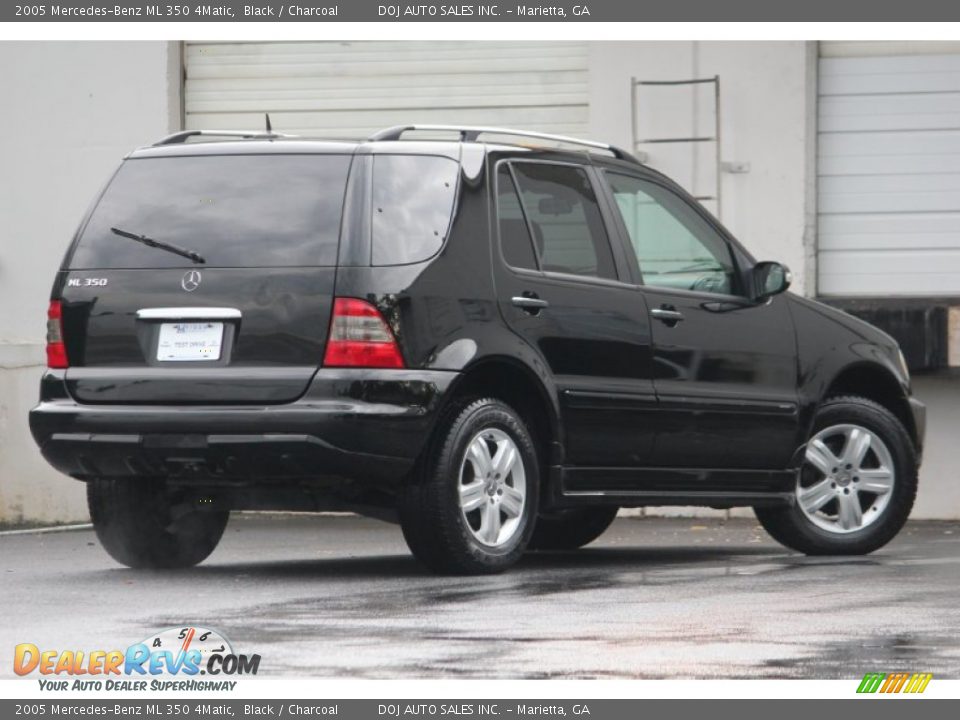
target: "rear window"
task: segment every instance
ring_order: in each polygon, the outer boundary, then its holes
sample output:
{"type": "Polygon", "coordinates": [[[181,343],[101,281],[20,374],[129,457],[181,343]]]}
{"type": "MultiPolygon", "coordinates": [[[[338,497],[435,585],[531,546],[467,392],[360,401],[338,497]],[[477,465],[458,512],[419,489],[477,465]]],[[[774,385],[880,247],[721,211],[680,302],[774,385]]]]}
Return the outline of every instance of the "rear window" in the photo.
{"type": "Polygon", "coordinates": [[[446,157],[418,155],[377,155],[374,161],[372,196],[372,261],[374,265],[397,265],[423,261],[437,253],[442,246],[449,228],[456,194],[459,163],[446,157]]]}
{"type": "Polygon", "coordinates": [[[113,228],[199,253],[208,267],[332,266],[336,264],[343,199],[351,158],[347,155],[241,155],[136,159],[127,160],[114,177],[91,216],[71,260],[71,268],[157,268],[194,266],[191,260],[158,248],[152,248],[113,232],[113,228]]]}

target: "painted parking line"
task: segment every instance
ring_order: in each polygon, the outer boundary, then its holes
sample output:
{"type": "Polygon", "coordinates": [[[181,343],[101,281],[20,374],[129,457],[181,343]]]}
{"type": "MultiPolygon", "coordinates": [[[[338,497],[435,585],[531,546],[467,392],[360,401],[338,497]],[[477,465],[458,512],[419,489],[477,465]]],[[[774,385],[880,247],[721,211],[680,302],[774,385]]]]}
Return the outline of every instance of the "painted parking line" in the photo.
{"type": "Polygon", "coordinates": [[[88,530],[93,528],[93,524],[88,523],[84,524],[76,524],[37,528],[0,531],[0,537],[5,536],[9,536],[58,533],[82,530],[88,530]]]}

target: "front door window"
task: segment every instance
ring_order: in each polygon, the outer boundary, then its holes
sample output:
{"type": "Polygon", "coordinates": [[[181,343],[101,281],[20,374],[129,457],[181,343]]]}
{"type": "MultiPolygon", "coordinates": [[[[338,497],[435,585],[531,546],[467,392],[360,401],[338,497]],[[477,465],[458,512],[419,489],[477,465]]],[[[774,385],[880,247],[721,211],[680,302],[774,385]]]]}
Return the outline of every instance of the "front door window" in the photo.
{"type": "Polygon", "coordinates": [[[679,196],[659,184],[622,174],[607,173],[608,179],[618,208],[625,224],[646,285],[657,287],[730,295],[736,293],[736,273],[729,246],[704,218],[679,196]]]}

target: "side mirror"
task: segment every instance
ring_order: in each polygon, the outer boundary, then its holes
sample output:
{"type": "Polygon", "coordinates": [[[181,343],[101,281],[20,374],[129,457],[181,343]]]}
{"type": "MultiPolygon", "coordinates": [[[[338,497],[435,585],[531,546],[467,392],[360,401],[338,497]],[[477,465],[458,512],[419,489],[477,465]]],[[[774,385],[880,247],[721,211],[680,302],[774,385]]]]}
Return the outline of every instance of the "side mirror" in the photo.
{"type": "Polygon", "coordinates": [[[792,274],[786,266],[774,261],[764,261],[756,264],[750,272],[754,300],[760,301],[781,293],[788,289],[792,281],[792,274]]]}

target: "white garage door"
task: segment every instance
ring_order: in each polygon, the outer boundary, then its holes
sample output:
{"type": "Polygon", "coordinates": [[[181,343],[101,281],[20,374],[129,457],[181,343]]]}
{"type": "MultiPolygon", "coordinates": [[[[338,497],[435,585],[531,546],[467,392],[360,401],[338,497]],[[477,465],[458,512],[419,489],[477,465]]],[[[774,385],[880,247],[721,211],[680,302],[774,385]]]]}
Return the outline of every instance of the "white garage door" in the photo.
{"type": "Polygon", "coordinates": [[[949,47],[938,48],[943,54],[883,55],[880,47],[867,45],[868,56],[850,57],[850,46],[827,47],[827,54],[839,55],[820,59],[818,178],[819,227],[818,240],[819,294],[839,296],[920,296],[960,294],[960,56],[949,47]]]}
{"type": "Polygon", "coordinates": [[[185,128],[247,129],[263,127],[263,112],[269,112],[275,130],[312,136],[361,138],[390,125],[417,123],[448,123],[502,126],[584,136],[587,125],[587,49],[584,43],[324,42],[187,44],[185,52],[185,128]]]}

